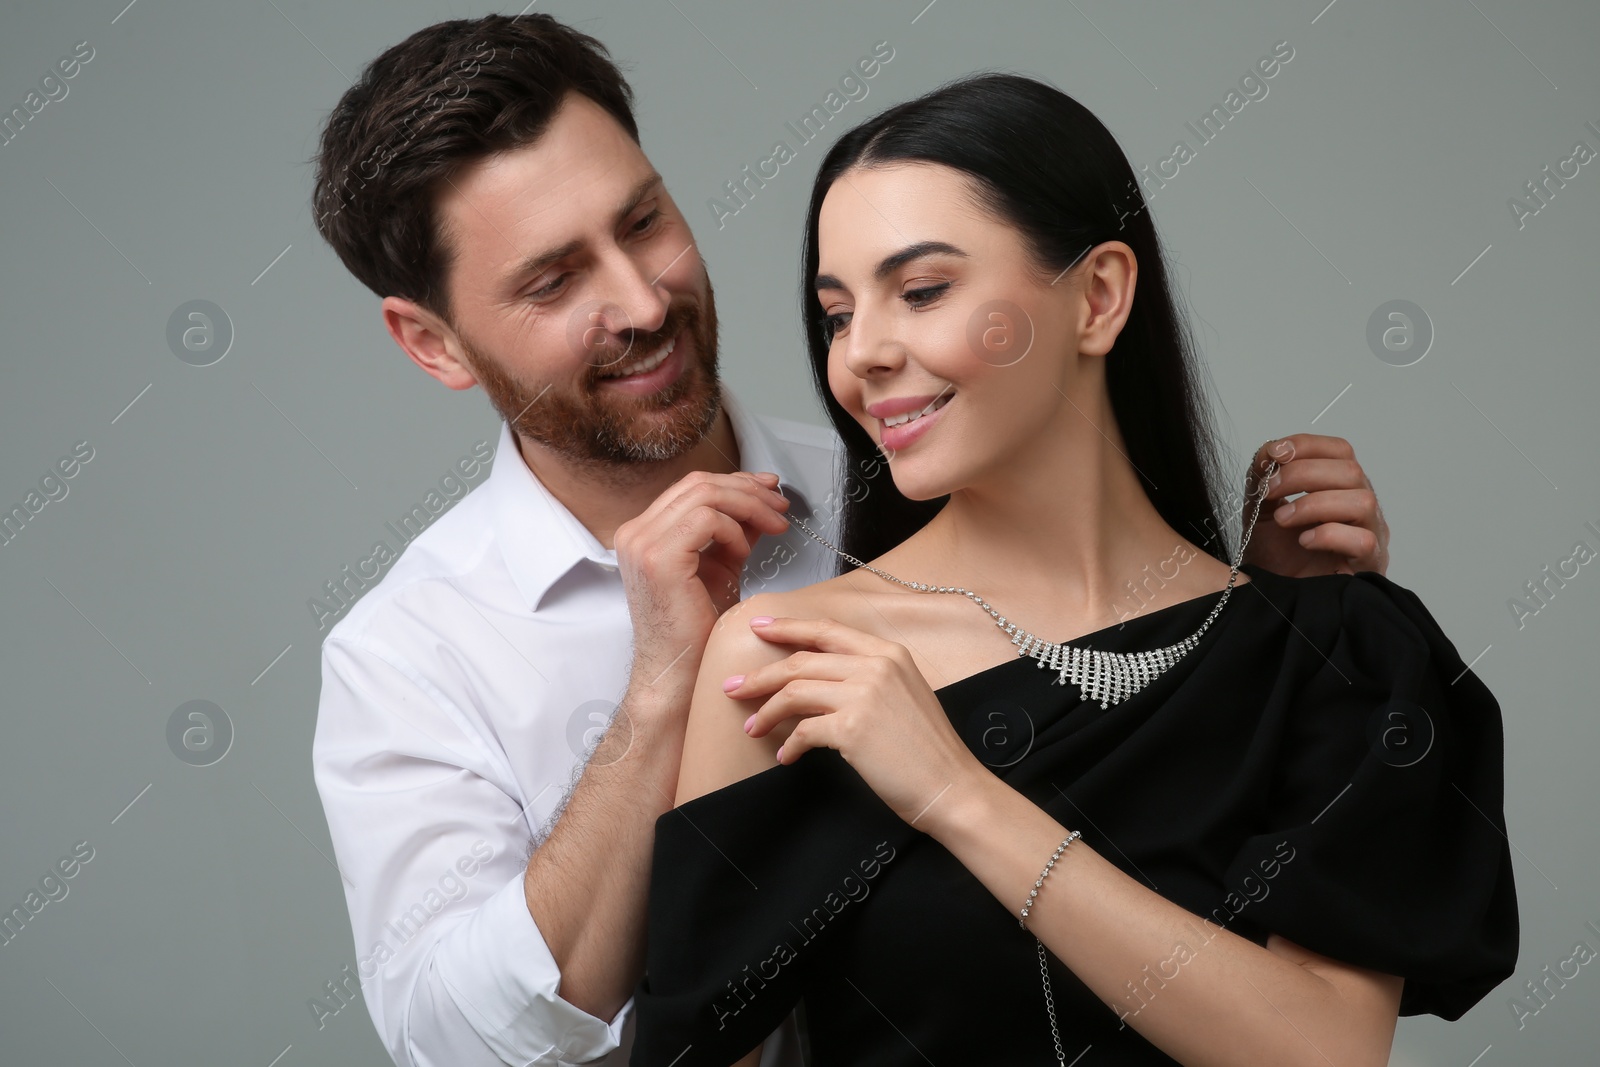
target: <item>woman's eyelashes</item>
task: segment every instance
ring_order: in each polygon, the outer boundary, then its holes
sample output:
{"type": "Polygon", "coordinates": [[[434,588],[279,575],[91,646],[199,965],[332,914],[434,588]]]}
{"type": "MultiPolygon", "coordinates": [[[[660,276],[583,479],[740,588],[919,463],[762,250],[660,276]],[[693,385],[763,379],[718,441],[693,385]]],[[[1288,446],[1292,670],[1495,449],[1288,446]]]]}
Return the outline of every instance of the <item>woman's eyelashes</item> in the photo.
{"type": "MultiPolygon", "coordinates": [[[[902,293],[900,297],[914,312],[928,307],[950,288],[950,282],[943,282],[938,284],[911,289],[902,293]]],[[[840,312],[825,317],[823,324],[830,343],[848,323],[852,313],[840,312]]]]}
{"type": "Polygon", "coordinates": [[[848,313],[835,313],[824,317],[823,324],[824,331],[829,343],[840,333],[849,315],[848,313]]]}
{"type": "Polygon", "coordinates": [[[915,310],[927,306],[949,289],[950,283],[945,282],[933,285],[910,290],[902,294],[902,299],[915,310]]]}

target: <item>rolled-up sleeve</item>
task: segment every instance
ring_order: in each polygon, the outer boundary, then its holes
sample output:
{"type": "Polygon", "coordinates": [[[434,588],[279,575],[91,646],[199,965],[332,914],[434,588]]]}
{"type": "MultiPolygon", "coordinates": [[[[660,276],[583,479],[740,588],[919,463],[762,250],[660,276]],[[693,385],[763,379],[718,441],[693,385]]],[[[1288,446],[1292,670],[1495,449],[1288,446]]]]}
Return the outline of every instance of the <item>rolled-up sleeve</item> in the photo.
{"type": "Polygon", "coordinates": [[[592,1059],[619,1046],[622,1024],[633,1004],[632,996],[609,1024],[558,997],[559,971],[527,908],[520,875],[487,900],[438,946],[433,962],[434,976],[475,1030],[505,1062],[570,1063],[592,1059]],[[486,958],[524,961],[518,966],[484,967],[486,958]],[[528,1049],[540,1052],[527,1060],[528,1049]]]}
{"type": "Polygon", "coordinates": [[[313,750],[314,773],[344,885],[363,993],[375,1027],[395,1062],[402,1067],[467,1067],[590,1062],[618,1048],[632,999],[609,1022],[589,1014],[559,997],[560,971],[526,904],[522,885],[530,836],[523,812],[531,799],[518,796],[500,754],[423,674],[380,645],[343,640],[335,633],[323,643],[321,692],[313,750]]]}

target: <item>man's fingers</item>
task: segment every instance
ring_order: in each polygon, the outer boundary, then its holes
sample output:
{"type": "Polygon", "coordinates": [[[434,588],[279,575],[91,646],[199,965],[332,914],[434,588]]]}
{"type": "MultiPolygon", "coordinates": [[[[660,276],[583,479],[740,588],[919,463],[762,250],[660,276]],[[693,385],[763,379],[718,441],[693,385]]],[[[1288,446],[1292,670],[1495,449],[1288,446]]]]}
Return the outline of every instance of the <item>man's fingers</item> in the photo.
{"type": "Polygon", "coordinates": [[[1279,505],[1275,510],[1264,510],[1264,518],[1270,516],[1280,526],[1286,528],[1302,528],[1322,523],[1341,523],[1362,526],[1375,532],[1378,520],[1375,494],[1367,489],[1331,489],[1309,493],[1294,501],[1279,505]]]}
{"type": "Polygon", "coordinates": [[[764,473],[759,476],[746,471],[737,471],[731,474],[716,474],[704,471],[692,471],[664,490],[637,518],[647,522],[670,511],[682,511],[699,503],[699,494],[719,487],[747,494],[775,496],[776,476],[764,473]]]}
{"type": "Polygon", "coordinates": [[[1352,571],[1381,569],[1377,560],[1378,538],[1372,531],[1363,527],[1334,523],[1324,523],[1302,532],[1299,539],[1303,547],[1316,551],[1326,552],[1349,560],[1352,571]]]}
{"type": "Polygon", "coordinates": [[[647,526],[656,523],[675,524],[701,507],[709,507],[740,522],[748,523],[768,533],[781,533],[789,527],[782,511],[789,506],[787,500],[774,490],[767,489],[749,478],[732,475],[692,485],[669,502],[662,504],[659,511],[646,520],[647,526]]]}
{"type": "Polygon", "coordinates": [[[706,577],[705,564],[712,562],[726,569],[729,577],[737,580],[761,535],[761,531],[743,523],[737,522],[715,509],[708,508],[690,513],[689,517],[675,527],[671,538],[663,538],[659,545],[670,555],[682,552],[694,557],[688,567],[688,573],[706,577]]]}
{"type": "Polygon", "coordinates": [[[1252,462],[1252,470],[1265,470],[1268,459],[1275,459],[1281,466],[1298,459],[1354,459],[1354,451],[1348,440],[1341,437],[1306,433],[1299,433],[1265,442],[1257,451],[1252,462]]]}
{"type": "Polygon", "coordinates": [[[1370,490],[1370,485],[1361,466],[1353,459],[1312,459],[1300,458],[1287,465],[1281,467],[1275,475],[1279,482],[1269,490],[1269,499],[1275,500],[1298,493],[1307,493],[1331,490],[1370,490]]]}

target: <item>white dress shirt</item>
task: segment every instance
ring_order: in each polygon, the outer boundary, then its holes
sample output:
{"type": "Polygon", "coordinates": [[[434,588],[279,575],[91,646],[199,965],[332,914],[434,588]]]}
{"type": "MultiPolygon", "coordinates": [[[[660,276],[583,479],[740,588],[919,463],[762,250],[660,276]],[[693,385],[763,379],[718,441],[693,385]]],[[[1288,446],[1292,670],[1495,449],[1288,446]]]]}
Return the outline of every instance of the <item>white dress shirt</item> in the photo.
{"type": "MultiPolygon", "coordinates": [[[[626,1064],[632,1044],[633,998],[609,1021],[590,1015],[558,996],[561,974],[524,899],[523,873],[532,849],[544,840],[594,744],[626,690],[633,630],[614,549],[607,549],[536,479],[522,458],[508,424],[503,422],[491,475],[409,543],[393,566],[336,624],[322,645],[322,685],[313,749],[314,773],[345,888],[364,998],[381,1039],[400,1067],[477,1067],[481,1065],[626,1064]]],[[[796,513],[836,544],[839,441],[831,429],[749,413],[724,385],[721,392],[745,471],[776,471],[796,513]]],[[[792,524],[782,536],[762,535],[744,568],[741,593],[806,586],[836,573],[833,554],[792,524]]],[[[799,1067],[794,1015],[767,1041],[762,1067],[799,1067]]]]}

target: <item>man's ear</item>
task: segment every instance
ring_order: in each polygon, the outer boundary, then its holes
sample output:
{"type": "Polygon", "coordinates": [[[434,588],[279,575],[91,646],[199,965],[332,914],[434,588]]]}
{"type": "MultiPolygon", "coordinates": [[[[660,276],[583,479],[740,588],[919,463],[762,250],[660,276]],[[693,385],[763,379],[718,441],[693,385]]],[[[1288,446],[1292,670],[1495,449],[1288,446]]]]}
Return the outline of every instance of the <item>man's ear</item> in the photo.
{"type": "Polygon", "coordinates": [[[393,339],[420,368],[449,388],[456,390],[469,389],[478,383],[466,361],[459,339],[451,327],[434,314],[411,300],[389,295],[382,300],[381,312],[385,326],[393,339]]]}

